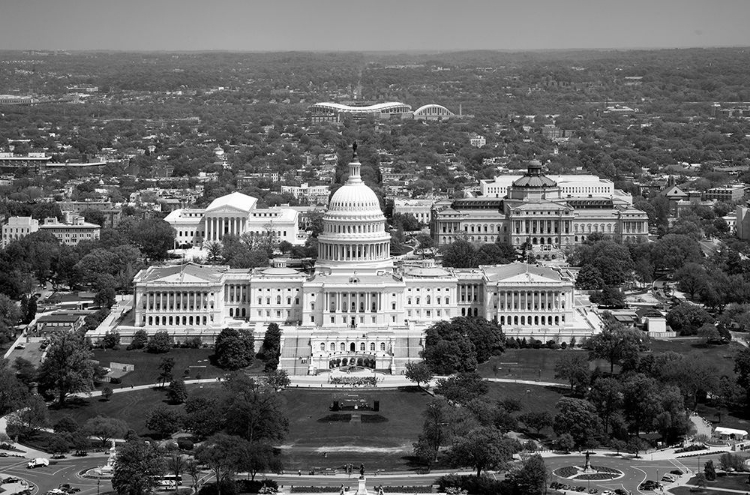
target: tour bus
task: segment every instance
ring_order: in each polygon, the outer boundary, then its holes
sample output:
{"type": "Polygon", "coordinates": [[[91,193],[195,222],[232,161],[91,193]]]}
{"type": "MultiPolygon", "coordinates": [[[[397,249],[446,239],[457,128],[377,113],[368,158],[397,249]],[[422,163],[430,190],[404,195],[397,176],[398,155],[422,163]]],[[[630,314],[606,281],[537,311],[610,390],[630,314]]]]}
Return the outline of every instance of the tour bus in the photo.
{"type": "Polygon", "coordinates": [[[171,488],[175,488],[178,486],[182,485],[182,478],[180,475],[168,474],[163,475],[154,477],[160,487],[162,487],[166,489],[171,488]]]}

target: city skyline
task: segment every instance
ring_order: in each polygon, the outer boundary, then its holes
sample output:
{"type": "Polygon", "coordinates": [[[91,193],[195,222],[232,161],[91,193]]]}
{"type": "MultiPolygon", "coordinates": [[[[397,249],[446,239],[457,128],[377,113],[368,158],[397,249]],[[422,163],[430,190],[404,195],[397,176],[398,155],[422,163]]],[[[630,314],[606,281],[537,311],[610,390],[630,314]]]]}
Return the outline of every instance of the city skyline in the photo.
{"type": "Polygon", "coordinates": [[[639,0],[628,2],[581,0],[565,2],[546,0],[519,2],[479,0],[466,2],[439,0],[352,2],[341,0],[289,0],[253,2],[222,0],[208,3],[195,0],[149,2],[138,0],[128,2],[81,0],[58,2],[31,0],[5,3],[0,21],[0,48],[8,50],[230,51],[400,51],[496,50],[624,49],[750,46],[750,34],[743,25],[750,16],[750,2],[731,0],[716,2],[701,0],[665,0],[658,2],[639,0]]]}

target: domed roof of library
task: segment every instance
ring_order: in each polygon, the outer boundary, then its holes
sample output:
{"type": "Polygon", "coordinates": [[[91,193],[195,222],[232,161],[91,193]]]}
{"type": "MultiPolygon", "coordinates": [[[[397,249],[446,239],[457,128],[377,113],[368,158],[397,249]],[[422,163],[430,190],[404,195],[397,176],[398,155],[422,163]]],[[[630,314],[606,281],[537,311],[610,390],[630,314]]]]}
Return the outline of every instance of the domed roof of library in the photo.
{"type": "Polygon", "coordinates": [[[527,187],[531,188],[540,187],[557,187],[557,182],[542,174],[542,164],[537,160],[531,160],[528,165],[527,173],[522,177],[513,182],[513,187],[527,187]]]}

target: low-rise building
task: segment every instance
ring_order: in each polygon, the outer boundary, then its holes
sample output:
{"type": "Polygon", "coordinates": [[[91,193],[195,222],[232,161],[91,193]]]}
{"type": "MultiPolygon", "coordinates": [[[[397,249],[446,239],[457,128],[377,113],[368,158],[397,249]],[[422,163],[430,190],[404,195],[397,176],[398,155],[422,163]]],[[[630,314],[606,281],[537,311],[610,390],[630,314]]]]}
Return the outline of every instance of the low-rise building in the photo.
{"type": "Polygon", "coordinates": [[[64,212],[65,218],[62,222],[54,217],[45,218],[44,224],[39,226],[39,230],[51,233],[63,244],[74,246],[84,240],[95,240],[100,238],[101,227],[99,225],[85,222],[83,217],[68,212],[64,212]]]}
{"type": "Polygon", "coordinates": [[[716,200],[724,202],[729,202],[738,201],[744,198],[745,194],[745,184],[735,184],[712,188],[706,191],[703,197],[708,200],[716,200]]]}
{"type": "Polygon", "coordinates": [[[18,240],[26,236],[39,230],[39,221],[30,217],[10,217],[7,223],[2,226],[2,248],[6,247],[13,241],[18,240]]]}
{"type": "Polygon", "coordinates": [[[431,220],[431,215],[432,207],[435,201],[432,199],[395,199],[393,212],[404,215],[409,214],[413,215],[419,222],[425,225],[429,225],[431,220]]]}

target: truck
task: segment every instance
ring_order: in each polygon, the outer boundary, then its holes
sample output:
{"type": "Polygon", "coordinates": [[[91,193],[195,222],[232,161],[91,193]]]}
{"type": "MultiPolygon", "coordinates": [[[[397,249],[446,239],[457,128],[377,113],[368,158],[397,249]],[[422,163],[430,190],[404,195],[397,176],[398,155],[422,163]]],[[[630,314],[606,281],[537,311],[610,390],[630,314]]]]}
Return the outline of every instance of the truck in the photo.
{"type": "Polygon", "coordinates": [[[45,467],[49,466],[49,460],[45,458],[36,458],[30,460],[27,465],[27,469],[31,469],[39,467],[45,467]]]}

